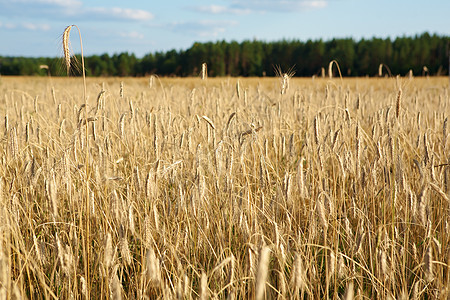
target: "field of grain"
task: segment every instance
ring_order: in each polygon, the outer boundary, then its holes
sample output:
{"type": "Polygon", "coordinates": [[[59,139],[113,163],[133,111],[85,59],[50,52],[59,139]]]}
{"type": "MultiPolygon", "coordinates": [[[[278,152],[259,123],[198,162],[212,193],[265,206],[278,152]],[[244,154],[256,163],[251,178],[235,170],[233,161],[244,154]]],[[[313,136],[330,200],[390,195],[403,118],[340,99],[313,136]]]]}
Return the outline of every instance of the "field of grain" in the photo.
{"type": "Polygon", "coordinates": [[[329,298],[360,299],[449,299],[450,143],[448,119],[450,111],[448,78],[322,79],[292,79],[283,91],[281,78],[189,78],[87,78],[88,107],[84,107],[82,78],[22,78],[0,77],[1,154],[0,173],[0,297],[83,299],[209,299],[310,299],[329,298]]]}

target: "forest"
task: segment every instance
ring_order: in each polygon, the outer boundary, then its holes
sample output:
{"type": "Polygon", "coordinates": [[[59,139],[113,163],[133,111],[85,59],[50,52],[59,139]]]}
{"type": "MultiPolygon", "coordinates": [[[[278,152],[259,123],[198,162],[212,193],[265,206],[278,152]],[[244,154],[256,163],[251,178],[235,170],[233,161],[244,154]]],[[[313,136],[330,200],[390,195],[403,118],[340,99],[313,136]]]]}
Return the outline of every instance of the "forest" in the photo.
{"type": "MultiPolygon", "coordinates": [[[[296,76],[323,76],[328,63],[333,60],[337,61],[343,76],[379,76],[379,66],[383,63],[382,75],[404,75],[411,70],[416,76],[431,75],[447,75],[449,70],[450,37],[426,33],[411,37],[405,36],[392,39],[373,38],[356,41],[351,38],[301,41],[297,40],[284,40],[272,42],[248,40],[242,42],[230,41],[222,41],[202,43],[194,43],[189,49],[150,53],[140,58],[131,53],[92,55],[85,58],[85,67],[88,76],[144,76],[149,75],[186,77],[199,75],[202,63],[207,63],[209,76],[274,76],[276,67],[287,70],[292,68],[296,76]]],[[[66,75],[61,57],[4,57],[0,56],[0,75],[20,75],[61,76],[66,75]]],[[[78,61],[82,60],[78,55],[78,61]]]]}

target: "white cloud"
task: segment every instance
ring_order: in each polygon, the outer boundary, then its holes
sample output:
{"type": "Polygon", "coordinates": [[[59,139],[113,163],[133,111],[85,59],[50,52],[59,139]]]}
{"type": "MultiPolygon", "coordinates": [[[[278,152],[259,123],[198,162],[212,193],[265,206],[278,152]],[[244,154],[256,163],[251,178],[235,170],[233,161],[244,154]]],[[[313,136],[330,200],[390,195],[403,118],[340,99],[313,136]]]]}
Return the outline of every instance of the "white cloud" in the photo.
{"type": "Polygon", "coordinates": [[[327,6],[328,5],[327,1],[323,0],[312,0],[310,1],[302,1],[302,6],[306,8],[323,8],[327,6]]]}
{"type": "Polygon", "coordinates": [[[138,21],[148,21],[153,19],[154,15],[148,11],[139,9],[133,9],[118,7],[94,7],[88,6],[90,2],[84,2],[77,0],[0,0],[0,4],[3,6],[0,10],[0,16],[28,18],[33,19],[47,19],[58,20],[70,18],[82,20],[87,19],[109,20],[138,21]]]}
{"type": "Polygon", "coordinates": [[[107,17],[107,18],[116,19],[128,20],[139,21],[146,21],[154,19],[154,15],[147,11],[138,9],[130,9],[115,7],[110,8],[108,7],[96,7],[94,8],[87,8],[86,11],[88,14],[92,14],[97,15],[102,18],[107,17]]]}
{"type": "Polygon", "coordinates": [[[42,31],[46,31],[51,29],[50,25],[46,24],[42,24],[27,22],[19,23],[21,24],[15,23],[4,23],[0,22],[0,28],[8,29],[12,30],[13,29],[24,29],[34,31],[38,30],[42,31]]]}
{"type": "Polygon", "coordinates": [[[218,5],[209,5],[207,6],[200,6],[192,8],[194,9],[194,10],[202,13],[219,14],[234,14],[239,15],[248,14],[252,11],[250,9],[246,9],[234,8],[218,5]]]}
{"type": "Polygon", "coordinates": [[[225,32],[230,26],[235,26],[239,23],[235,21],[227,21],[205,20],[199,20],[201,21],[182,22],[178,22],[170,24],[169,28],[176,32],[186,34],[190,34],[199,37],[218,37],[220,34],[225,32]]]}
{"type": "Polygon", "coordinates": [[[144,34],[134,31],[130,31],[132,32],[119,32],[119,36],[125,38],[132,39],[136,39],[140,40],[144,39],[144,34]]]}
{"type": "Polygon", "coordinates": [[[22,24],[23,28],[30,30],[37,30],[37,26],[35,24],[29,23],[24,23],[22,24]]]}
{"type": "Polygon", "coordinates": [[[18,23],[1,23],[0,21],[0,28],[9,29],[7,30],[23,29],[33,31],[47,31],[51,29],[50,25],[46,24],[41,24],[28,22],[18,23]]]}
{"type": "Polygon", "coordinates": [[[25,29],[34,31],[39,30],[46,31],[50,29],[50,25],[46,24],[38,24],[26,22],[21,24],[21,27],[25,29]]]}
{"type": "Polygon", "coordinates": [[[287,12],[301,11],[309,9],[318,9],[326,7],[328,4],[329,0],[252,0],[242,1],[232,0],[231,3],[230,9],[250,10],[253,12],[268,12],[272,11],[287,12]]]}
{"type": "Polygon", "coordinates": [[[71,5],[76,4],[80,4],[83,2],[76,0],[29,0],[2,0],[1,2],[17,3],[34,4],[47,4],[63,6],[71,5]]]}
{"type": "MultiPolygon", "coordinates": [[[[8,3],[13,5],[15,4],[13,3],[30,5],[31,7],[42,6],[48,6],[65,7],[63,8],[72,7],[78,7],[82,6],[82,2],[77,0],[9,0],[8,3]]],[[[2,0],[1,2],[7,2],[2,0]]]]}
{"type": "Polygon", "coordinates": [[[12,23],[1,23],[0,21],[0,28],[11,29],[13,29],[17,28],[17,25],[12,23]]]}
{"type": "Polygon", "coordinates": [[[30,1],[28,2],[33,2],[46,4],[59,6],[64,7],[70,7],[81,6],[82,4],[82,2],[81,1],[73,0],[37,0],[35,1],[30,1]]]}

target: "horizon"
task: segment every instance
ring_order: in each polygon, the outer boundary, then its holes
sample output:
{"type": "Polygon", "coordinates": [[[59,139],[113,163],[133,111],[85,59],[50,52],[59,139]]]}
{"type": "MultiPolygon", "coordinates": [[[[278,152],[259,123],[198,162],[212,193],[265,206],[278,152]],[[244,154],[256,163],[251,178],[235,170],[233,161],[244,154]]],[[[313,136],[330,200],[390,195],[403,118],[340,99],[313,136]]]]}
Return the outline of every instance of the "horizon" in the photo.
{"type": "MultiPolygon", "coordinates": [[[[7,42],[0,43],[0,56],[25,57],[54,57],[61,56],[61,37],[66,26],[74,24],[80,28],[83,41],[83,49],[86,56],[107,54],[112,55],[127,52],[140,58],[147,54],[158,52],[177,51],[189,49],[196,42],[200,43],[224,41],[229,42],[234,41],[239,42],[257,40],[269,43],[285,40],[292,41],[351,39],[355,41],[376,38],[393,40],[400,37],[412,37],[426,33],[445,37],[450,35],[450,18],[446,15],[450,8],[450,1],[434,0],[428,2],[399,0],[392,3],[387,0],[376,1],[338,0],[253,0],[243,3],[233,0],[208,1],[200,0],[187,4],[180,0],[161,3],[144,3],[134,0],[125,2],[100,0],[94,1],[70,0],[0,0],[0,39],[7,42]]],[[[70,41],[74,52],[79,53],[79,43],[73,34],[70,41]]]]}

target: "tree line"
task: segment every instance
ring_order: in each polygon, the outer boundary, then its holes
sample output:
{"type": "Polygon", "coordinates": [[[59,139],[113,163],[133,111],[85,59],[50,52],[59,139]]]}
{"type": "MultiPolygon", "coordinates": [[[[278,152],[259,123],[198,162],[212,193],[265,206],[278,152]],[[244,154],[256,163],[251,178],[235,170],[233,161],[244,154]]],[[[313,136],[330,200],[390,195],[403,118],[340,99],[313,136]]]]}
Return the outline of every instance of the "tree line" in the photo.
{"type": "MultiPolygon", "coordinates": [[[[351,38],[324,40],[309,40],[305,42],[297,40],[285,40],[269,42],[255,40],[239,42],[234,41],[228,42],[224,41],[201,43],[194,43],[189,49],[150,53],[140,58],[131,53],[126,52],[112,55],[104,54],[84,57],[87,76],[144,76],[154,74],[161,76],[199,76],[202,63],[207,63],[209,76],[275,76],[275,66],[279,66],[282,70],[293,68],[296,76],[321,76],[330,61],[336,60],[339,64],[343,76],[372,76],[379,75],[379,65],[383,64],[382,74],[403,75],[411,71],[416,75],[446,75],[449,69],[450,37],[426,33],[412,37],[382,38],[363,39],[356,41],[351,38]]],[[[60,76],[65,75],[64,65],[61,58],[0,57],[0,75],[45,75],[60,76]]]]}

